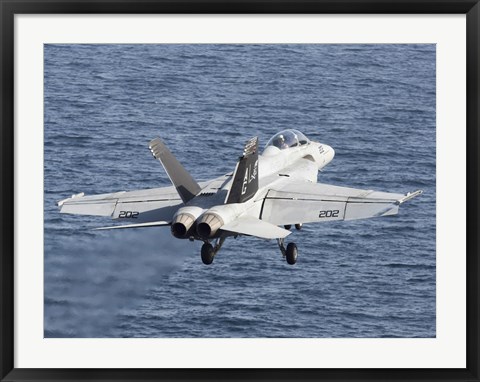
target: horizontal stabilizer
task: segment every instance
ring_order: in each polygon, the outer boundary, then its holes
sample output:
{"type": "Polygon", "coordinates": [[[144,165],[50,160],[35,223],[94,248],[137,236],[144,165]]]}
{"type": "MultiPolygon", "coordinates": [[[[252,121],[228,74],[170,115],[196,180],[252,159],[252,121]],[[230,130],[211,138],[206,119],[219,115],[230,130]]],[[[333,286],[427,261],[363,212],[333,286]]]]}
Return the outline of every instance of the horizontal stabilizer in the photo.
{"type": "Polygon", "coordinates": [[[221,227],[220,229],[236,233],[247,235],[254,236],[266,239],[271,239],[284,238],[290,234],[291,232],[275,225],[261,220],[254,217],[244,216],[246,217],[241,217],[221,227]]]}
{"type": "Polygon", "coordinates": [[[149,148],[154,158],[159,160],[167,173],[172,183],[175,187],[183,202],[186,203],[195,197],[201,190],[200,186],[178,161],[163,142],[158,137],[150,142],[149,148]]]}
{"type": "Polygon", "coordinates": [[[157,222],[140,223],[136,224],[122,225],[113,226],[105,227],[95,228],[95,230],[105,230],[118,229],[137,228],[150,227],[167,226],[171,224],[171,223],[164,221],[155,221],[157,222]]]}

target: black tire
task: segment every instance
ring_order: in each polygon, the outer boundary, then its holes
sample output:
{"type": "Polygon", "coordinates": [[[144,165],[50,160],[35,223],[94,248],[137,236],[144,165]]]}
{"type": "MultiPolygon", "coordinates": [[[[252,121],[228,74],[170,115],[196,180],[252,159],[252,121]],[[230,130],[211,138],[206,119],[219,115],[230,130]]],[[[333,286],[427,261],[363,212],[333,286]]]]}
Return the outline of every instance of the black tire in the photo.
{"type": "Polygon", "coordinates": [[[284,225],[284,227],[286,230],[290,230],[291,229],[291,225],[284,225]]]}
{"type": "Polygon", "coordinates": [[[296,231],[297,230],[301,230],[301,229],[303,225],[302,223],[298,223],[300,224],[295,224],[296,231]]]}
{"type": "Polygon", "coordinates": [[[293,265],[297,262],[298,252],[298,251],[297,247],[295,243],[290,243],[287,245],[286,252],[286,259],[288,264],[293,265]]]}
{"type": "Polygon", "coordinates": [[[209,265],[213,262],[214,256],[214,250],[212,245],[208,243],[206,243],[202,245],[201,252],[201,257],[202,261],[205,265],[209,265]]]}

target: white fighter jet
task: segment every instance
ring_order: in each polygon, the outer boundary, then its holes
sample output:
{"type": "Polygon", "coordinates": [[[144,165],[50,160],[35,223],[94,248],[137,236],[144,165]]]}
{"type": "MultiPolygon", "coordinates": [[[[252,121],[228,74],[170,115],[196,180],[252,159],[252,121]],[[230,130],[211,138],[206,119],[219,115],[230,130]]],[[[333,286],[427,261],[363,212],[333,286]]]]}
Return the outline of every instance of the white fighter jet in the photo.
{"type": "Polygon", "coordinates": [[[289,264],[296,264],[298,251],[294,243],[285,244],[285,238],[291,233],[290,229],[293,224],[298,231],[306,223],[361,219],[398,214],[400,204],[422,193],[421,190],[405,194],[382,192],[342,187],[317,183],[318,172],[334,159],[334,149],[328,145],[312,141],[299,131],[291,129],[280,132],[271,138],[260,156],[257,137],[250,139],[246,144],[234,172],[206,182],[197,183],[172,154],[159,137],[151,141],[149,147],[154,157],[161,162],[173,185],[170,187],[87,196],[81,193],[58,202],[61,213],[87,215],[108,216],[114,219],[132,223],[98,229],[109,229],[169,226],[173,236],[179,239],[199,240],[204,243],[201,249],[201,258],[204,264],[211,264],[226,238],[248,235],[266,239],[276,239],[282,255],[289,264]]]}

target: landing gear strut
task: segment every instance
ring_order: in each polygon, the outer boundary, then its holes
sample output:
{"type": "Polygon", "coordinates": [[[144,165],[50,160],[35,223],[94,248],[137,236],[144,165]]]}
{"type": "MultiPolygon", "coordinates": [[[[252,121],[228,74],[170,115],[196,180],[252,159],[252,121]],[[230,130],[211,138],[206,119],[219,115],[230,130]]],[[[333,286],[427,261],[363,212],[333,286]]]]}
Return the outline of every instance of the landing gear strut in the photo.
{"type": "Polygon", "coordinates": [[[277,242],[283,257],[286,258],[287,263],[291,265],[294,265],[297,261],[298,255],[298,251],[297,247],[295,243],[289,243],[285,249],[284,240],[285,239],[281,238],[276,240],[278,241],[277,242]]]}
{"type": "Polygon", "coordinates": [[[225,240],[224,236],[223,238],[216,239],[215,246],[212,245],[212,244],[207,241],[204,242],[201,249],[201,256],[202,262],[206,265],[210,265],[213,261],[215,256],[221,248],[225,240]]]}

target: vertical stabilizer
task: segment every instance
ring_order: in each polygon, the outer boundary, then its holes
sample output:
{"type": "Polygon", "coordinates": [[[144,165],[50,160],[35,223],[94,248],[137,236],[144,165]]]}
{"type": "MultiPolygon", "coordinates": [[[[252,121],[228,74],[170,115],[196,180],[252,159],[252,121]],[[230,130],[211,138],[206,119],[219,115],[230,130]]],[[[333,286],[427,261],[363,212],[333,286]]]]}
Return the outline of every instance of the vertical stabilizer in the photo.
{"type": "Polygon", "coordinates": [[[195,197],[201,190],[200,186],[178,161],[169,150],[165,144],[158,138],[150,141],[149,148],[154,158],[159,160],[167,173],[172,183],[176,188],[183,202],[186,203],[195,197]]]}
{"type": "Polygon", "coordinates": [[[252,198],[258,190],[258,137],[255,137],[246,142],[243,155],[237,164],[232,185],[226,200],[226,204],[237,203],[242,203],[252,198]]]}

